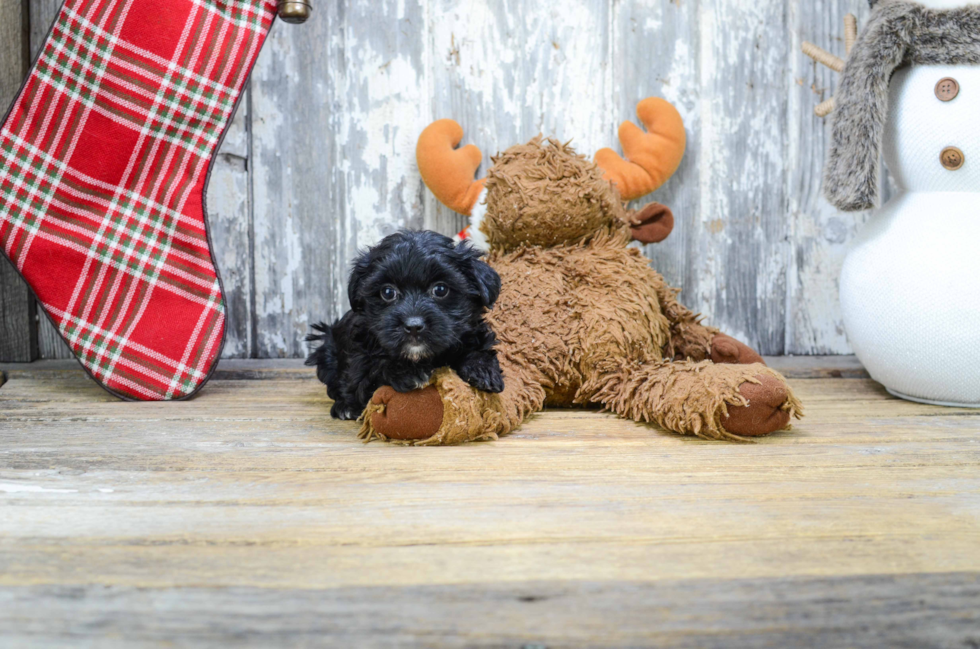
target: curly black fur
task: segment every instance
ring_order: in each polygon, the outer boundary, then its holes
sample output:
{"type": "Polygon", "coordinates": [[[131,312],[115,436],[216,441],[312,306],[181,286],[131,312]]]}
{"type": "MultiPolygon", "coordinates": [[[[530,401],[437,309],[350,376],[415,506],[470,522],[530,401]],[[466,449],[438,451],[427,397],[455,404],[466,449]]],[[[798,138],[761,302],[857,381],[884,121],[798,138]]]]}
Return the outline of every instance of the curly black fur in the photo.
{"type": "Polygon", "coordinates": [[[347,289],[352,309],[332,325],[316,324],[306,341],[321,343],[307,358],[306,365],[316,366],[318,377],[335,403],[330,413],[337,419],[355,419],[361,414],[376,389],[387,384],[399,392],[408,392],[427,384],[433,369],[448,366],[472,386],[482,391],[500,393],[505,385],[495,349],[496,337],[483,318],[486,310],[492,307],[500,291],[500,278],[492,268],[480,259],[481,253],[464,242],[456,246],[448,237],[427,231],[403,231],[389,236],[355,260],[347,289]]]}

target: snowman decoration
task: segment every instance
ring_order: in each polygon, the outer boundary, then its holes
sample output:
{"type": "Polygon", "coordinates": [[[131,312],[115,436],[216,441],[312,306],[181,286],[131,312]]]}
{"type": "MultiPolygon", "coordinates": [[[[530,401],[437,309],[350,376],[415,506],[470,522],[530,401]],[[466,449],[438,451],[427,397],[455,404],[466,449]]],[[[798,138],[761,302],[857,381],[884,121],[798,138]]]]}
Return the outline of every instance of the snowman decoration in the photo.
{"type": "Polygon", "coordinates": [[[823,183],[828,199],[842,211],[868,210],[876,205],[879,192],[880,158],[884,158],[900,193],[874,213],[846,257],[839,284],[845,327],[855,352],[870,374],[893,394],[906,399],[942,405],[980,407],[980,3],[965,3],[961,0],[872,0],[872,15],[859,38],[853,16],[845,20],[847,63],[812,45],[804,44],[806,54],[842,73],[837,96],[817,108],[817,115],[834,114],[832,141],[823,183]]]}

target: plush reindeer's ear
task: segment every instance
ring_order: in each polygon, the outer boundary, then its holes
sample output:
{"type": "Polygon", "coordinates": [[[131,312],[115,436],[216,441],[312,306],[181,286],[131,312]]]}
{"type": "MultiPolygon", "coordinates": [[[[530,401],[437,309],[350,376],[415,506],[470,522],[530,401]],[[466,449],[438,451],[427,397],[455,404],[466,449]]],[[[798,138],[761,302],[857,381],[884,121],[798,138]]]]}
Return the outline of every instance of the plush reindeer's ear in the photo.
{"type": "Polygon", "coordinates": [[[639,127],[628,121],[622,123],[619,130],[619,138],[626,156],[625,160],[609,148],[602,149],[595,154],[595,163],[605,171],[605,179],[616,186],[624,200],[634,200],[652,192],[661,186],[678,168],[685,152],[686,138],[683,121],[677,110],[668,102],[659,98],[646,98],[637,105],[637,113],[648,132],[644,133],[639,127]]]}
{"type": "Polygon", "coordinates": [[[674,225],[674,219],[671,209],[659,203],[651,203],[630,215],[631,231],[633,239],[644,244],[658,243],[666,239],[672,232],[674,225]]]}
{"type": "Polygon", "coordinates": [[[417,163],[423,180],[436,197],[447,207],[461,214],[469,216],[483,188],[484,180],[474,180],[475,174],[482,160],[482,153],[476,146],[470,145],[457,149],[463,135],[463,129],[458,123],[450,119],[444,119],[432,123],[421,133],[417,145],[417,163]]]}

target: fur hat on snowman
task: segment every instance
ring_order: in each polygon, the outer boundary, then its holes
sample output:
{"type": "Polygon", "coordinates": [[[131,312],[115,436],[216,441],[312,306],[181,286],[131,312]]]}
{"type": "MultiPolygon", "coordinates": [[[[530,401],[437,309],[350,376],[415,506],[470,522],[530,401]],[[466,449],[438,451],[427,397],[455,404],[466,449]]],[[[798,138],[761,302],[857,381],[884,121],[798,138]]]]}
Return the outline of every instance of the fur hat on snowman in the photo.
{"type": "MultiPolygon", "coordinates": [[[[832,140],[825,171],[824,187],[828,200],[842,211],[866,210],[876,206],[879,194],[879,164],[889,105],[889,82],[897,68],[912,65],[980,65],[980,4],[954,0],[869,0],[873,10],[865,29],[855,40],[856,23],[851,16],[847,24],[848,56],[847,63],[809,44],[803,47],[807,54],[842,73],[836,97],[822,106],[818,113],[834,111],[832,140]]],[[[949,102],[958,90],[954,80],[936,88],[937,98],[949,102]]],[[[962,154],[950,149],[940,161],[948,169],[963,164],[962,154]]]]}

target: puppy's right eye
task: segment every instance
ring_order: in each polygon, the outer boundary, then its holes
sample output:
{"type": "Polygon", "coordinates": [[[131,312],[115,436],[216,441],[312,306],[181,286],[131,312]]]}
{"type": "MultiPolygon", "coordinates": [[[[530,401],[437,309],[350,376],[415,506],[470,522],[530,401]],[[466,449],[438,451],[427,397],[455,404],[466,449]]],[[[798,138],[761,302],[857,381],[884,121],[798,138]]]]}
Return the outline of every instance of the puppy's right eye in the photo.
{"type": "Polygon", "coordinates": [[[383,300],[388,303],[394,302],[398,296],[398,291],[393,286],[387,285],[380,290],[380,295],[383,300]]]}

